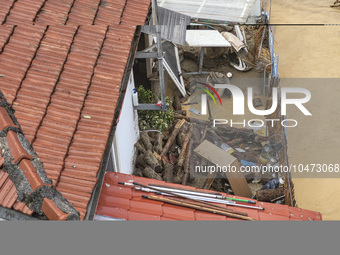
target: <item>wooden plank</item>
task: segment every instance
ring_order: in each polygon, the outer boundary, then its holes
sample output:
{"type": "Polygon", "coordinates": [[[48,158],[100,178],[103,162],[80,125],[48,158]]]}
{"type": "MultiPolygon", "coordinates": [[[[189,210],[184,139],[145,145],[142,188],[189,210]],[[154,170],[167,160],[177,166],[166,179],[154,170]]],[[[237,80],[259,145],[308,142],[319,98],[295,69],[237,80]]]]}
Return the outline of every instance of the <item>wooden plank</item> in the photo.
{"type": "Polygon", "coordinates": [[[205,189],[209,190],[216,177],[217,173],[216,171],[214,172],[209,172],[206,180],[204,184],[204,189],[205,189]]]}
{"type": "Polygon", "coordinates": [[[235,195],[240,196],[251,198],[251,192],[246,180],[242,172],[240,172],[240,165],[237,159],[222,149],[213,144],[207,140],[204,140],[194,151],[199,155],[204,158],[211,162],[212,164],[217,165],[223,168],[224,167],[226,168],[230,166],[235,166],[237,170],[236,172],[229,171],[225,171],[225,174],[228,180],[235,195]]]}

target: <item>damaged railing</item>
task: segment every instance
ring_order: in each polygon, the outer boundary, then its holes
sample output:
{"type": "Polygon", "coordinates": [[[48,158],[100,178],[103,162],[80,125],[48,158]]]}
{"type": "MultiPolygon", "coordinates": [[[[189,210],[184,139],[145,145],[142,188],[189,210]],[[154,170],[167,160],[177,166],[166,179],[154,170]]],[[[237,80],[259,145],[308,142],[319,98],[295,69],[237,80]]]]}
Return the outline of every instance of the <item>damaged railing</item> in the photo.
{"type": "Polygon", "coordinates": [[[50,220],[79,220],[79,213],[62,195],[55,187],[47,176],[43,168],[43,164],[24,135],[22,130],[17,120],[14,115],[14,110],[6,100],[0,90],[0,148],[1,152],[0,159],[0,168],[8,174],[10,179],[14,184],[17,190],[18,200],[26,204],[29,209],[41,215],[43,214],[50,220]]]}
{"type": "MultiPolygon", "coordinates": [[[[271,96],[272,88],[280,88],[280,80],[278,70],[279,56],[275,54],[275,49],[274,45],[275,39],[275,28],[273,25],[272,27],[268,26],[269,46],[270,51],[271,63],[267,66],[271,66],[271,71],[269,77],[267,77],[266,72],[266,67],[264,71],[264,102],[266,102],[266,107],[270,107],[271,102],[268,100],[271,96]],[[268,91],[265,89],[268,88],[268,91]]],[[[285,122],[286,116],[281,114],[281,91],[282,90],[278,89],[278,106],[276,111],[272,115],[268,116],[271,119],[279,119],[281,122],[276,123],[273,128],[269,128],[268,132],[270,136],[280,134],[280,141],[282,144],[282,148],[280,158],[280,164],[284,166],[288,166],[288,149],[287,132],[287,128],[277,123],[285,122]]],[[[285,198],[286,204],[289,204],[291,206],[295,206],[295,202],[293,189],[293,185],[290,174],[289,172],[285,174],[285,187],[286,191],[285,198]]]]}

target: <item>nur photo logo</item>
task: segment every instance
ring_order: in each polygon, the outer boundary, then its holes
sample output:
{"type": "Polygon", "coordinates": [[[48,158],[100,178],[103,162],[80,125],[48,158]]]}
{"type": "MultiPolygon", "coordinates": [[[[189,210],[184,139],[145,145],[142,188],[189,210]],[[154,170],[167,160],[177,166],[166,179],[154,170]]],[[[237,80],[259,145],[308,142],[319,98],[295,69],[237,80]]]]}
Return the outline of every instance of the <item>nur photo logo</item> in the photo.
{"type": "MultiPolygon", "coordinates": [[[[249,111],[253,114],[259,116],[267,116],[275,112],[280,105],[281,115],[287,116],[287,105],[293,105],[299,109],[305,116],[312,116],[311,112],[303,105],[307,103],[311,100],[311,95],[310,91],[304,88],[285,87],[283,88],[272,88],[272,103],[270,108],[262,110],[256,109],[253,103],[253,87],[247,87],[247,96],[245,96],[241,88],[230,84],[216,84],[212,86],[202,82],[198,82],[196,83],[204,86],[204,87],[196,87],[206,93],[201,94],[201,115],[207,115],[208,103],[208,99],[207,94],[211,97],[215,105],[218,105],[214,95],[216,96],[222,107],[223,105],[220,95],[217,93],[216,89],[224,89],[229,91],[231,95],[233,115],[245,115],[245,105],[246,99],[249,111]],[[294,94],[300,98],[290,98],[289,94],[294,94]]],[[[254,124],[264,126],[266,121],[266,123],[271,122],[273,127],[276,121],[281,121],[278,119],[266,119],[265,121],[257,119],[248,120],[248,126],[252,126],[254,124]]],[[[281,122],[282,127],[296,127],[298,124],[297,120],[293,119],[286,119],[281,122]]],[[[228,124],[233,125],[233,119],[229,121],[226,119],[213,119],[213,126],[228,124]]],[[[246,119],[242,122],[234,123],[240,125],[247,126],[246,119]]]]}

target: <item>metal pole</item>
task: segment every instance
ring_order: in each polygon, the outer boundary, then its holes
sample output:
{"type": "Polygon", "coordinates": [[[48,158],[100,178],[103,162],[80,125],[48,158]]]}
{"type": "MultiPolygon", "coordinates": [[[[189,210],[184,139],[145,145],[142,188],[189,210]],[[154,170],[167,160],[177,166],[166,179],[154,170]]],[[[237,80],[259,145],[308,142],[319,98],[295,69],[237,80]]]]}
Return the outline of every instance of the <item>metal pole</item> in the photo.
{"type": "MultiPolygon", "coordinates": [[[[266,87],[270,87],[267,85],[266,78],[266,70],[270,64],[271,65],[273,64],[271,63],[270,63],[266,65],[264,69],[264,80],[263,95],[263,103],[266,104],[265,102],[266,100],[266,87]]],[[[269,80],[268,81],[269,83],[269,80]]]]}
{"type": "Polygon", "coordinates": [[[199,72],[197,73],[202,74],[203,66],[204,56],[204,52],[205,48],[203,47],[201,47],[200,59],[199,68],[199,72]]]}
{"type": "Polygon", "coordinates": [[[153,12],[153,20],[154,24],[156,27],[157,49],[157,55],[159,72],[160,84],[161,92],[162,110],[165,111],[167,107],[166,106],[166,100],[164,79],[163,60],[164,54],[162,49],[162,45],[161,32],[160,25],[158,24],[157,9],[157,2],[156,0],[152,0],[153,12]]]}

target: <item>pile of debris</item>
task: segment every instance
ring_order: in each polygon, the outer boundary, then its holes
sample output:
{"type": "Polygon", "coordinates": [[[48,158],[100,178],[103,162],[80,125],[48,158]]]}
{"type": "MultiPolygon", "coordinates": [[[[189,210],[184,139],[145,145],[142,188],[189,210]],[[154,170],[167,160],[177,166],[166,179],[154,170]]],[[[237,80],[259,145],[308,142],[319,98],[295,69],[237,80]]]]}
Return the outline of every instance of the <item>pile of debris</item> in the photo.
{"type": "MultiPolygon", "coordinates": [[[[210,122],[194,119],[180,114],[176,114],[173,126],[163,133],[152,131],[142,131],[140,135],[140,140],[135,144],[138,154],[136,162],[135,175],[159,180],[163,180],[167,182],[188,185],[198,188],[210,189],[221,192],[226,192],[230,194],[240,195],[235,192],[231,179],[220,173],[213,175],[206,174],[202,176],[194,173],[194,165],[213,165],[215,162],[210,161],[198,154],[196,150],[203,142],[210,143],[218,149],[224,150],[226,156],[229,155],[235,159],[239,165],[244,165],[251,164],[261,169],[262,165],[273,164],[279,159],[280,146],[278,142],[274,146],[269,137],[259,135],[251,129],[230,127],[226,125],[220,127],[212,128],[210,122]],[[273,149],[277,149],[274,154],[273,149]]],[[[262,190],[257,190],[256,194],[256,198],[262,201],[273,202],[279,199],[283,199],[284,190],[277,174],[270,173],[262,174],[264,173],[254,171],[242,176],[246,184],[256,183],[263,184],[258,186],[262,190]]]]}

